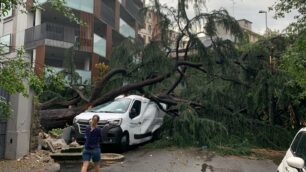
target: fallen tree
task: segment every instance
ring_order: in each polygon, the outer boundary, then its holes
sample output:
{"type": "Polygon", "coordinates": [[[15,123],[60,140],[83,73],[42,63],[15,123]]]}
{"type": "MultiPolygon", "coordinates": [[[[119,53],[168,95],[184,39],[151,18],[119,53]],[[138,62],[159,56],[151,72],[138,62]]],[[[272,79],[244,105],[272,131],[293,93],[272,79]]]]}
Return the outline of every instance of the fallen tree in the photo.
{"type": "MultiPolygon", "coordinates": [[[[187,4],[191,1],[179,0],[178,5],[178,10],[161,5],[156,1],[153,7],[148,7],[158,15],[159,24],[155,35],[150,44],[145,46],[136,39],[127,39],[114,49],[108,64],[102,64],[103,68],[99,68],[100,77],[89,86],[83,83],[71,82],[69,86],[59,94],[50,94],[50,91],[40,96],[45,99],[40,104],[40,116],[41,122],[46,129],[61,127],[71,123],[74,116],[87,109],[107,102],[122,94],[141,94],[155,102],[168,114],[170,120],[166,120],[166,134],[177,143],[188,143],[200,145],[215,143],[228,143],[232,138],[237,143],[249,142],[279,148],[287,144],[288,140],[276,141],[282,134],[287,137],[286,126],[293,124],[287,119],[300,120],[295,117],[293,108],[287,113],[288,108],[291,103],[290,96],[279,94],[285,91],[283,84],[288,78],[269,58],[279,58],[288,44],[286,38],[279,36],[269,39],[264,39],[255,44],[248,44],[243,38],[243,33],[235,19],[228,15],[226,11],[222,9],[208,13],[200,13],[189,19],[186,13],[187,4]],[[238,43],[218,37],[217,30],[221,26],[239,41],[238,43]],[[255,138],[251,137],[256,130],[265,133],[255,138]],[[198,32],[193,31],[196,27],[205,28],[198,32]],[[163,109],[160,103],[168,104],[167,109],[163,109]],[[207,35],[202,39],[198,38],[201,33],[207,35]],[[283,130],[278,136],[276,130],[283,130]],[[178,31],[174,32],[175,27],[178,31]]],[[[194,8],[200,8],[201,1],[196,1],[197,5],[194,8]]]]}

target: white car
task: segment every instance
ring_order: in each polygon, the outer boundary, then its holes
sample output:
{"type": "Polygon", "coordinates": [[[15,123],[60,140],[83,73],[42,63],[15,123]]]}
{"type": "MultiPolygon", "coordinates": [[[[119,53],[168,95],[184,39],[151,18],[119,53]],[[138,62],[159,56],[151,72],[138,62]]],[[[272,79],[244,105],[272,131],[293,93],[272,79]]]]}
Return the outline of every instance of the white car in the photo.
{"type": "Polygon", "coordinates": [[[277,171],[280,172],[306,172],[306,170],[304,162],[306,158],[306,128],[303,128],[298,132],[294,138],[293,142],[292,142],[290,147],[286,153],[286,154],[281,163],[278,167],[277,171]]]}
{"type": "MultiPolygon", "coordinates": [[[[156,103],[144,97],[136,95],[125,96],[119,96],[113,101],[97,106],[86,111],[76,116],[73,121],[74,125],[75,137],[78,143],[84,143],[84,132],[87,125],[89,125],[89,121],[95,114],[99,115],[100,119],[98,126],[102,128],[102,144],[115,144],[119,146],[123,150],[125,150],[131,145],[139,144],[151,140],[158,131],[162,124],[165,113],[160,109],[156,103]]],[[[161,105],[165,108],[167,107],[164,104],[161,105]]]]}

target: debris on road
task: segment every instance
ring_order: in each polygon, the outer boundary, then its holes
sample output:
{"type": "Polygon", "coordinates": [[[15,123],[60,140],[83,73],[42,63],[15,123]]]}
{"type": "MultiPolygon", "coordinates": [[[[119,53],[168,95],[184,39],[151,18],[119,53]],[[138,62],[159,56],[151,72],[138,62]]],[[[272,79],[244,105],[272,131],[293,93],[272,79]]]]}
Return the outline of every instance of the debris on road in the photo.
{"type": "MultiPolygon", "coordinates": [[[[45,169],[48,169],[53,168],[55,172],[56,169],[60,170],[59,169],[59,165],[54,162],[50,155],[49,151],[42,150],[38,150],[37,152],[31,153],[20,158],[16,160],[4,160],[0,161],[0,171],[8,172],[15,171],[13,172],[40,171],[49,171],[45,169]]],[[[54,171],[53,170],[49,170],[52,171],[54,171]]]]}

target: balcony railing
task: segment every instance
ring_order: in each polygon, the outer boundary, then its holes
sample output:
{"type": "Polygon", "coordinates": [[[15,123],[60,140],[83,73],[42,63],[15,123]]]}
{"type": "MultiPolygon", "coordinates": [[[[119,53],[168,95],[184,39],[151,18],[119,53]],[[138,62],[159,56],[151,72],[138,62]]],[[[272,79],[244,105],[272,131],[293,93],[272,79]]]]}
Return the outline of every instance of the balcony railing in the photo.
{"type": "Polygon", "coordinates": [[[43,23],[43,24],[26,29],[25,34],[25,48],[28,49],[34,48],[39,45],[41,40],[48,39],[52,40],[61,41],[74,44],[75,43],[78,45],[82,44],[82,47],[86,46],[87,47],[92,47],[92,38],[80,38],[80,29],[62,25],[58,24],[51,23],[47,22],[49,23],[43,23]],[[85,46],[84,42],[88,42],[85,46]]]}
{"type": "Polygon", "coordinates": [[[106,23],[110,25],[114,28],[115,28],[115,14],[114,10],[105,3],[106,2],[101,1],[101,13],[100,15],[102,16],[100,16],[102,20],[106,22],[106,23]]]}
{"type": "Polygon", "coordinates": [[[144,15],[143,17],[140,13],[140,11],[142,7],[138,6],[133,0],[124,0],[123,2],[125,3],[122,3],[123,5],[126,9],[136,20],[140,25],[143,25],[144,23],[144,15]]]}
{"type": "Polygon", "coordinates": [[[75,33],[76,29],[74,29],[74,28],[61,25],[52,23],[43,23],[43,24],[26,29],[25,34],[25,44],[31,43],[37,41],[45,39],[49,39],[67,42],[74,43],[75,41],[75,33]]]}

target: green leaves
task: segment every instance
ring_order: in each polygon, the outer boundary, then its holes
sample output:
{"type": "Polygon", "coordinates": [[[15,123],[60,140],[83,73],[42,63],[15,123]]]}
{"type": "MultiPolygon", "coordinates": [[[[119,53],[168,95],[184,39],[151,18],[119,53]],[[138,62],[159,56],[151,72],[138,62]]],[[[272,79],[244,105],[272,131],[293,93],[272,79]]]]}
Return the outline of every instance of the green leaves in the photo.
{"type": "Polygon", "coordinates": [[[292,33],[298,33],[302,31],[306,28],[306,5],[305,0],[279,0],[269,9],[271,10],[275,10],[275,16],[274,16],[276,19],[285,17],[288,13],[294,12],[298,11],[297,12],[294,17],[297,21],[290,24],[290,26],[286,30],[292,33]]]}
{"type": "Polygon", "coordinates": [[[5,119],[9,118],[9,116],[12,112],[11,107],[10,109],[10,105],[4,97],[0,96],[0,119],[5,119]]]}

